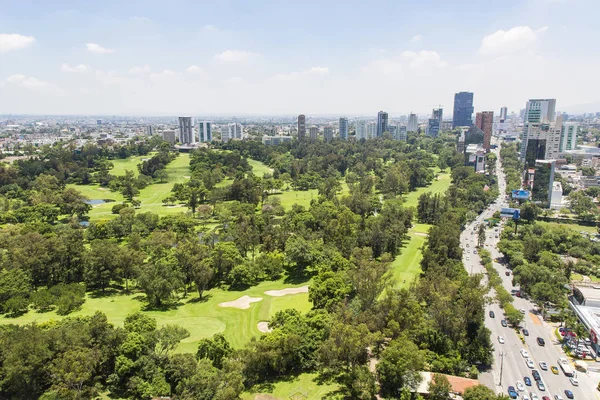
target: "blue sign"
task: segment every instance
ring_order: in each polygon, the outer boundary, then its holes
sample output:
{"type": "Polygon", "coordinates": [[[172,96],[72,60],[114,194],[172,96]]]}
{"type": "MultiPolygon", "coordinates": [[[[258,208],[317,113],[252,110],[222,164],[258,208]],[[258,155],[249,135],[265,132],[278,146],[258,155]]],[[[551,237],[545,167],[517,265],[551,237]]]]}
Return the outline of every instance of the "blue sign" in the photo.
{"type": "Polygon", "coordinates": [[[520,209],[510,208],[502,208],[500,213],[501,217],[506,218],[511,218],[515,220],[521,219],[520,218],[520,209]]]}
{"type": "Polygon", "coordinates": [[[527,190],[522,190],[518,189],[520,190],[512,190],[512,199],[523,200],[528,200],[530,197],[530,192],[527,190]]]}

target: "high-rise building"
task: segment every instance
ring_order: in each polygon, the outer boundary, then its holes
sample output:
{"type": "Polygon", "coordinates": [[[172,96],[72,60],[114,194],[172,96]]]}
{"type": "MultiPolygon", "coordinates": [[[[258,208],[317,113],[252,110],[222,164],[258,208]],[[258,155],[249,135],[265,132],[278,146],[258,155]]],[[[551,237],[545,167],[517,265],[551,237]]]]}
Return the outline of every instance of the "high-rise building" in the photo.
{"type": "Polygon", "coordinates": [[[396,134],[396,140],[406,141],[407,139],[407,127],[402,125],[398,125],[397,127],[396,134]]]}
{"type": "Polygon", "coordinates": [[[199,142],[205,143],[204,142],[208,143],[212,142],[212,123],[207,121],[203,121],[199,122],[199,142]]]}
{"type": "Polygon", "coordinates": [[[407,132],[417,132],[418,130],[418,118],[416,114],[412,113],[410,113],[408,119],[407,128],[407,132]]]}
{"type": "Polygon", "coordinates": [[[168,142],[171,144],[175,144],[176,139],[176,135],[174,130],[164,130],[166,131],[162,131],[162,136],[163,140],[168,142]]]}
{"type": "Polygon", "coordinates": [[[96,121],[97,125],[102,125],[103,121],[102,119],[97,119],[96,121]]]}
{"type": "Polygon", "coordinates": [[[483,146],[484,150],[489,151],[490,147],[493,125],[493,111],[485,111],[476,113],[476,120],[475,124],[484,134],[483,146]]]}
{"type": "Polygon", "coordinates": [[[367,139],[367,125],[366,121],[362,120],[360,120],[356,122],[356,140],[367,139]]]}
{"type": "Polygon", "coordinates": [[[426,131],[427,136],[437,137],[441,131],[443,114],[443,108],[436,108],[438,109],[433,109],[432,113],[432,117],[428,121],[428,125],[426,131]]]}
{"type": "Polygon", "coordinates": [[[146,132],[148,136],[152,136],[153,134],[153,126],[149,125],[148,127],[147,125],[147,132],[146,132]]]}
{"type": "Polygon", "coordinates": [[[372,139],[376,137],[377,137],[377,130],[378,124],[375,122],[368,122],[367,125],[367,139],[372,139]]]}
{"type": "Polygon", "coordinates": [[[527,123],[531,122],[532,123],[554,122],[556,118],[556,99],[531,99],[527,101],[524,116],[524,122],[527,123]]]}
{"type": "Polygon", "coordinates": [[[333,127],[331,126],[325,126],[324,129],[324,140],[327,142],[329,142],[333,140],[333,127]]]}
{"type": "Polygon", "coordinates": [[[297,123],[298,133],[298,139],[302,139],[305,138],[306,134],[306,119],[304,114],[300,114],[298,117],[297,123]]]}
{"type": "Polygon", "coordinates": [[[348,119],[344,117],[339,118],[339,138],[343,140],[347,140],[348,136],[348,119]]]}
{"type": "Polygon", "coordinates": [[[563,152],[567,150],[575,150],[577,142],[577,135],[579,128],[579,122],[564,122],[561,128],[560,151],[563,152]]]}
{"type": "Polygon", "coordinates": [[[453,116],[452,125],[452,130],[458,126],[465,126],[469,127],[473,124],[472,121],[472,115],[474,110],[473,103],[473,92],[460,92],[459,93],[455,93],[454,100],[453,116]]]}
{"type": "Polygon", "coordinates": [[[188,116],[184,117],[179,117],[179,140],[180,144],[191,144],[195,143],[194,126],[193,118],[188,116]]]}
{"type": "Polygon", "coordinates": [[[531,192],[532,201],[543,207],[549,207],[551,200],[554,183],[556,160],[536,160],[533,167],[528,169],[526,183],[531,192]]]}
{"type": "Polygon", "coordinates": [[[549,160],[558,158],[560,151],[561,129],[561,123],[527,123],[524,128],[520,153],[521,158],[525,163],[527,167],[534,167],[536,160],[549,160]]]}
{"type": "Polygon", "coordinates": [[[382,136],[384,132],[388,131],[388,113],[383,111],[378,112],[377,125],[377,132],[376,136],[380,137],[382,136]]]}
{"type": "Polygon", "coordinates": [[[309,132],[310,140],[312,141],[316,141],[318,136],[318,131],[319,131],[318,127],[313,125],[309,128],[309,132]]]}
{"type": "Polygon", "coordinates": [[[243,139],[243,128],[241,124],[239,123],[228,123],[226,130],[225,127],[222,131],[222,141],[225,142],[235,139],[239,140],[243,139]]]}
{"type": "Polygon", "coordinates": [[[505,106],[500,108],[499,121],[500,123],[504,123],[506,121],[507,117],[507,107],[505,106]]]}

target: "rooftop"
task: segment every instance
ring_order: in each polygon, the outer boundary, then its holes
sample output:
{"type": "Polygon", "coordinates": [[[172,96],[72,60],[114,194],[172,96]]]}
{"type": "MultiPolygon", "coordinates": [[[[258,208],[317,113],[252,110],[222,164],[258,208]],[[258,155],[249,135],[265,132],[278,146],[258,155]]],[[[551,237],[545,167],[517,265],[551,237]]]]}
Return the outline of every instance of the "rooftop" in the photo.
{"type": "MultiPolygon", "coordinates": [[[[479,381],[475,379],[472,379],[449,375],[439,374],[445,376],[448,380],[451,386],[451,392],[457,394],[462,394],[466,389],[470,387],[479,385],[479,381]]],[[[417,389],[417,393],[428,393],[429,384],[432,380],[434,373],[430,372],[421,371],[420,373],[423,379],[417,389]]]]}

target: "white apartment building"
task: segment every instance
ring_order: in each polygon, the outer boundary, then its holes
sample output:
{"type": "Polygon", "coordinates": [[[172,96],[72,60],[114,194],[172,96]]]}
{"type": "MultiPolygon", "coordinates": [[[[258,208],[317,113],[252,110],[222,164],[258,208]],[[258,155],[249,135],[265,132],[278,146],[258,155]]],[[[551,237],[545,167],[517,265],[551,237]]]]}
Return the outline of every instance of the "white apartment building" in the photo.
{"type": "Polygon", "coordinates": [[[363,120],[360,120],[356,122],[356,140],[367,139],[367,122],[363,120]]]}

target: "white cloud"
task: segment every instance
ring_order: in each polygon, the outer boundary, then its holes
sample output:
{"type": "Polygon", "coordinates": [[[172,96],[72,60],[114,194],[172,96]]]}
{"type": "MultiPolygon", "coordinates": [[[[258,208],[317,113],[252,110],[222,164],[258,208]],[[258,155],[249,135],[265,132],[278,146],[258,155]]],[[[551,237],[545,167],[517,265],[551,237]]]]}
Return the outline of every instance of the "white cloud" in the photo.
{"type": "Polygon", "coordinates": [[[227,78],[226,83],[233,84],[237,84],[243,82],[242,78],[238,77],[232,77],[228,79],[227,78]]]}
{"type": "Polygon", "coordinates": [[[235,50],[227,50],[214,56],[218,61],[229,62],[240,62],[244,61],[253,56],[257,54],[252,52],[247,51],[235,50]]]}
{"type": "Polygon", "coordinates": [[[506,31],[504,30],[499,30],[491,34],[486,36],[482,39],[481,46],[479,50],[480,54],[488,55],[492,55],[508,53],[525,49],[538,40],[539,34],[544,32],[548,29],[547,25],[535,31],[528,26],[516,26],[506,31]]]}
{"type": "Polygon", "coordinates": [[[195,65],[191,65],[193,66],[189,66],[186,70],[186,72],[193,73],[200,73],[204,72],[203,68],[199,67],[195,65]]]}
{"type": "Polygon", "coordinates": [[[410,51],[404,51],[401,56],[408,61],[408,64],[411,69],[418,69],[427,67],[429,68],[434,67],[439,68],[443,68],[447,66],[447,62],[443,60],[437,52],[433,51],[422,50],[418,52],[410,51]]]}
{"type": "Polygon", "coordinates": [[[94,43],[87,43],[86,46],[87,50],[92,53],[99,54],[108,54],[115,53],[113,49],[106,48],[94,43]]]}
{"type": "Polygon", "coordinates": [[[149,22],[151,21],[150,18],[142,16],[134,16],[131,18],[133,21],[140,22],[149,22]]]}
{"type": "Polygon", "coordinates": [[[114,71],[110,71],[96,70],[95,73],[96,77],[102,84],[109,85],[113,85],[120,84],[124,82],[125,82],[125,78],[124,78],[120,76],[115,72],[114,71]]]}
{"type": "Polygon", "coordinates": [[[141,66],[135,66],[129,69],[129,73],[138,75],[141,74],[146,74],[150,73],[151,69],[149,65],[145,65],[141,66]]]}
{"type": "Polygon", "coordinates": [[[87,66],[83,64],[74,65],[72,66],[66,63],[63,63],[60,68],[62,72],[75,73],[82,73],[88,71],[88,66],[87,66]]]}
{"type": "Polygon", "coordinates": [[[299,72],[282,73],[274,75],[273,79],[283,81],[290,81],[298,79],[303,76],[312,75],[325,75],[329,73],[329,67],[324,67],[318,66],[299,72]]]}
{"type": "Polygon", "coordinates": [[[416,43],[418,43],[422,41],[423,36],[421,34],[417,34],[411,38],[411,42],[416,43]]]}
{"type": "Polygon", "coordinates": [[[42,81],[34,77],[29,77],[22,74],[15,74],[6,78],[6,83],[20,86],[25,88],[34,90],[39,89],[46,89],[55,88],[54,86],[44,81],[42,81]]]}
{"type": "Polygon", "coordinates": [[[164,69],[164,70],[158,73],[154,73],[149,76],[153,79],[160,79],[169,78],[174,76],[177,74],[173,71],[168,69],[164,69]]]}
{"type": "Polygon", "coordinates": [[[214,25],[210,24],[206,24],[202,29],[206,32],[214,32],[218,30],[218,28],[214,25]]]}
{"type": "Polygon", "coordinates": [[[22,49],[29,46],[35,42],[35,38],[32,36],[26,36],[18,34],[0,34],[0,54],[5,53],[10,51],[22,49]]]}
{"type": "Polygon", "coordinates": [[[383,75],[389,78],[393,78],[397,79],[402,77],[403,65],[402,60],[398,57],[394,57],[390,58],[384,58],[372,61],[367,65],[360,70],[369,74],[379,75],[383,75]]]}

